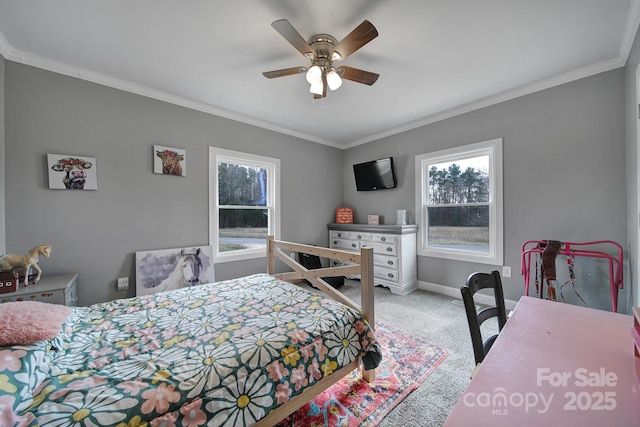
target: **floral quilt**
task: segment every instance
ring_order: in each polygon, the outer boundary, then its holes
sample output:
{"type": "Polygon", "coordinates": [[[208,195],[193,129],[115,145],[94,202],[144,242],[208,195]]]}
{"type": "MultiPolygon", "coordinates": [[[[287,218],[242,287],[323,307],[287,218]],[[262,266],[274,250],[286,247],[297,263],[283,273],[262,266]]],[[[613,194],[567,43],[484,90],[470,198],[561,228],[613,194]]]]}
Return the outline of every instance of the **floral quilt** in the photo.
{"type": "Polygon", "coordinates": [[[367,322],[353,309],[265,274],[258,274],[248,277],[82,307],[75,308],[55,339],[24,346],[0,347],[0,425],[5,426],[207,426],[238,426],[251,425],[319,380],[360,357],[370,360],[380,361],[380,348],[367,322]]]}

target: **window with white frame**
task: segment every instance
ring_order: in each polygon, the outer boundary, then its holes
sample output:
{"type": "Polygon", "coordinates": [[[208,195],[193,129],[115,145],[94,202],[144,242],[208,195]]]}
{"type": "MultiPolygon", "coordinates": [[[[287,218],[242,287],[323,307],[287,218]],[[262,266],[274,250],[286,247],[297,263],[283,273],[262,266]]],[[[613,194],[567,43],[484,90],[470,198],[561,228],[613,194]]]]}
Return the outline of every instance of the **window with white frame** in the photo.
{"type": "Polygon", "coordinates": [[[215,262],[232,261],[266,257],[267,235],[273,235],[279,239],[280,226],[279,185],[280,161],[278,159],[212,147],[209,148],[210,188],[209,243],[213,246],[215,262]]]}
{"type": "Polygon", "coordinates": [[[416,220],[419,227],[418,236],[418,255],[497,265],[503,264],[502,138],[468,145],[416,156],[416,220]]]}

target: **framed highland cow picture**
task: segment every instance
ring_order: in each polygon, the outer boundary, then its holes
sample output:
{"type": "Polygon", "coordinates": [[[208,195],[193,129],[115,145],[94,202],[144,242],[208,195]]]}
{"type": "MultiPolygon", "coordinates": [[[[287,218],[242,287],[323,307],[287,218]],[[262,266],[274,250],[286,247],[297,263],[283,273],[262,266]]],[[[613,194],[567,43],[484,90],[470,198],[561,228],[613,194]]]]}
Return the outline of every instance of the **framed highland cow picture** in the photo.
{"type": "Polygon", "coordinates": [[[49,183],[49,189],[86,190],[97,190],[96,159],[92,157],[58,154],[47,154],[47,159],[49,183]]]}
{"type": "Polygon", "coordinates": [[[158,174],[182,176],[186,176],[186,151],[182,149],[154,145],[153,148],[154,173],[158,174]]]}

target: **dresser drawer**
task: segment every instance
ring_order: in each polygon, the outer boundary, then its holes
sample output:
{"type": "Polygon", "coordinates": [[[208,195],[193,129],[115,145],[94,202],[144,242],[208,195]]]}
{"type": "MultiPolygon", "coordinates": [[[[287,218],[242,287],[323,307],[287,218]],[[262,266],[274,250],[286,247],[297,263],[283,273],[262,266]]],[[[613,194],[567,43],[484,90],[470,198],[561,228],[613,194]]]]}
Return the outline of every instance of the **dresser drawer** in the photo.
{"type": "Polygon", "coordinates": [[[2,295],[2,302],[25,301],[36,301],[57,304],[65,304],[65,293],[63,289],[55,290],[42,290],[40,291],[37,289],[38,285],[31,285],[25,289],[33,289],[33,291],[29,293],[25,293],[21,295],[16,295],[11,293],[2,295]]]}
{"type": "Polygon", "coordinates": [[[334,231],[330,231],[330,238],[333,239],[349,239],[350,237],[349,232],[343,231],[338,231],[332,230],[334,231]]]}
{"type": "Polygon", "coordinates": [[[388,269],[397,270],[399,265],[399,261],[398,257],[393,256],[389,256],[379,255],[374,254],[374,265],[388,269]]]}
{"type": "Polygon", "coordinates": [[[348,240],[338,239],[334,239],[332,238],[330,243],[330,247],[332,248],[353,251],[357,251],[361,248],[359,242],[352,241],[348,240]]]}
{"type": "Polygon", "coordinates": [[[352,240],[361,241],[371,241],[372,239],[372,234],[370,233],[350,232],[348,237],[352,240]]]}
{"type": "Polygon", "coordinates": [[[370,247],[374,249],[374,254],[375,254],[398,255],[397,244],[371,243],[362,243],[362,247],[370,247]]]}
{"type": "Polygon", "coordinates": [[[374,277],[377,278],[397,283],[399,279],[399,275],[398,271],[394,270],[389,270],[385,268],[376,268],[374,271],[374,277]]]}
{"type": "Polygon", "coordinates": [[[382,243],[394,243],[394,244],[398,242],[398,236],[394,235],[384,234],[373,234],[371,239],[373,242],[382,243]]]}

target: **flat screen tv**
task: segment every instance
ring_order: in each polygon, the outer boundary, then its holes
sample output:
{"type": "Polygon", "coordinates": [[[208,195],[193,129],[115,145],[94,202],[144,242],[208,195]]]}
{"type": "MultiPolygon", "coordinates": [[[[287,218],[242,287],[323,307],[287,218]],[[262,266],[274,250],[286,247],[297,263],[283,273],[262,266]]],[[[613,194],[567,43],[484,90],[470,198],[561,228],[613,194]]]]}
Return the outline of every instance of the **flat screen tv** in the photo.
{"type": "Polygon", "coordinates": [[[385,158],[353,165],[357,191],[368,191],[395,188],[397,185],[393,159],[392,157],[385,158]]]}

